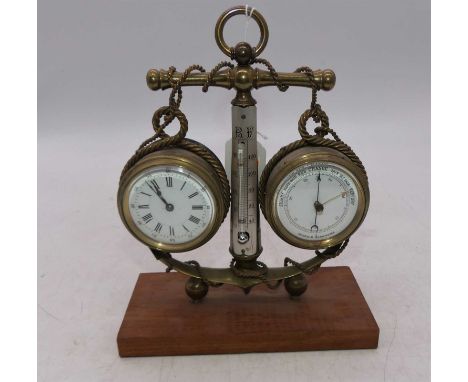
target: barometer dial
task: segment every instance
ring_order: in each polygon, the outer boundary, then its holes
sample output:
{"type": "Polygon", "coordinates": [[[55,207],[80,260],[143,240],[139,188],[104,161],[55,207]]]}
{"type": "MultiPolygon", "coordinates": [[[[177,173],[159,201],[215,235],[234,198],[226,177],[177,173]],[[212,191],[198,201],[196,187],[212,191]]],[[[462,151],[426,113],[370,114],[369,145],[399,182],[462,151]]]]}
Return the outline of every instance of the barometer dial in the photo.
{"type": "Polygon", "coordinates": [[[267,183],[265,198],[265,208],[266,216],[276,233],[286,241],[299,247],[314,249],[325,248],[339,243],[347,238],[358,228],[366,213],[369,200],[369,195],[366,177],[361,170],[346,157],[335,150],[311,147],[307,147],[294,151],[278,163],[272,172],[267,183]]]}
{"type": "Polygon", "coordinates": [[[151,247],[162,250],[176,252],[185,251],[198,247],[208,240],[217,230],[222,221],[223,211],[223,205],[220,199],[221,191],[216,177],[205,162],[190,152],[180,149],[171,149],[152,154],[140,162],[131,170],[122,183],[119,192],[119,207],[123,221],[132,234],[140,240],[151,247]]]}
{"type": "Polygon", "coordinates": [[[356,214],[358,205],[357,186],[355,181],[351,175],[341,167],[329,162],[316,162],[298,167],[285,178],[278,187],[275,196],[275,204],[280,222],[291,234],[309,240],[328,239],[342,232],[351,222],[356,214]]]}

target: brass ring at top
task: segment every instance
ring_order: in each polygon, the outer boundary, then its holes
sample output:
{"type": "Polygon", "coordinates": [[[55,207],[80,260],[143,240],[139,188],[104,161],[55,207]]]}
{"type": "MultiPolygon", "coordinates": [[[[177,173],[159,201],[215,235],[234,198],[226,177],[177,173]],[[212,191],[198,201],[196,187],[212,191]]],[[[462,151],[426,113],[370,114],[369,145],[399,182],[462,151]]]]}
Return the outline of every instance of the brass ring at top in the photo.
{"type": "Polygon", "coordinates": [[[268,41],[269,33],[267,23],[261,14],[256,10],[251,7],[245,6],[237,6],[227,10],[219,18],[215,27],[215,39],[218,46],[225,55],[231,57],[231,48],[227,44],[223,36],[223,32],[226,22],[235,15],[250,15],[255,20],[259,27],[260,31],[260,40],[257,46],[253,48],[254,52],[254,56],[258,56],[265,48],[268,41]]]}

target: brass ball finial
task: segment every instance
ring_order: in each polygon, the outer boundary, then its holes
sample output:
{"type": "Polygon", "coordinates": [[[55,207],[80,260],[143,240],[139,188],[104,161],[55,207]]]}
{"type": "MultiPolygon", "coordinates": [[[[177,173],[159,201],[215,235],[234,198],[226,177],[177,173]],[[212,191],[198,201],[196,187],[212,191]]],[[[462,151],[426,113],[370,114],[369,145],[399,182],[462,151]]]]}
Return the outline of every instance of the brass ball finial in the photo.
{"type": "Polygon", "coordinates": [[[161,87],[160,81],[161,79],[160,75],[160,71],[159,71],[155,69],[150,69],[147,73],[146,78],[147,86],[152,90],[159,90],[161,87]]]}
{"type": "Polygon", "coordinates": [[[240,42],[235,46],[234,51],[234,56],[233,58],[237,61],[239,65],[245,65],[249,64],[254,57],[254,51],[252,47],[246,42],[240,42]]]}
{"type": "Polygon", "coordinates": [[[194,277],[190,277],[187,281],[185,287],[186,294],[187,294],[192,300],[197,301],[202,299],[207,295],[209,287],[208,286],[204,281],[198,278],[194,277]]]}
{"type": "Polygon", "coordinates": [[[334,88],[336,81],[336,77],[335,73],[332,70],[328,69],[324,69],[322,73],[322,89],[326,91],[328,91],[334,88]]]}
{"type": "Polygon", "coordinates": [[[308,286],[307,280],[305,276],[303,274],[299,274],[286,279],[285,278],[284,285],[285,283],[285,288],[291,297],[297,297],[303,294],[306,290],[308,286]]]}

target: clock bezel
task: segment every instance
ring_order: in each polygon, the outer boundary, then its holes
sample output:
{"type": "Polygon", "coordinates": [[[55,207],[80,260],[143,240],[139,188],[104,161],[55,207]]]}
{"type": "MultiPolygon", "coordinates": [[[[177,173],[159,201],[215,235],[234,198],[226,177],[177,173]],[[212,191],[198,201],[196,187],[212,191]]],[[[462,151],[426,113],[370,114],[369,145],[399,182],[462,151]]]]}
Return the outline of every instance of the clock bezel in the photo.
{"type": "Polygon", "coordinates": [[[127,230],[139,241],[151,248],[166,252],[184,252],[192,250],[199,247],[209,241],[218,230],[223,220],[224,214],[224,206],[222,198],[222,187],[214,170],[206,161],[193,153],[187,150],[179,148],[168,148],[149,154],[136,163],[125,175],[120,183],[118,194],[118,207],[120,216],[127,230]],[[164,243],[153,239],[142,232],[134,221],[130,212],[129,199],[130,193],[135,183],[146,170],[156,167],[161,168],[178,167],[189,173],[192,173],[204,183],[213,201],[213,214],[211,219],[207,226],[200,235],[189,241],[182,243],[164,243]]]}
{"type": "Polygon", "coordinates": [[[305,249],[322,249],[334,246],[342,242],[348,238],[359,228],[367,213],[370,198],[367,178],[362,170],[351,161],[348,157],[336,150],[323,147],[306,146],[298,149],[290,153],[278,162],[272,171],[266,183],[264,201],[265,211],[265,217],[276,234],[288,243],[297,247],[305,249]],[[341,232],[327,239],[315,240],[307,240],[294,235],[284,226],[279,218],[276,203],[279,192],[279,187],[285,177],[297,168],[315,162],[326,162],[337,165],[345,169],[356,184],[358,200],[358,204],[355,216],[348,226],[341,232]]]}

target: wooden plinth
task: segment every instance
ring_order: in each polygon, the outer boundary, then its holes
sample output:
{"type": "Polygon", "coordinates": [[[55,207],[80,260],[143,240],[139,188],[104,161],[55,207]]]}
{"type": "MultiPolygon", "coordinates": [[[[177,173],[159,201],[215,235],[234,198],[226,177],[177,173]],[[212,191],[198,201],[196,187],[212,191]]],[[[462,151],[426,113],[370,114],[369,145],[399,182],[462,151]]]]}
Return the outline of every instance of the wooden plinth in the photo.
{"type": "Polygon", "coordinates": [[[271,352],[376,348],[378,344],[379,328],[349,267],[325,267],[310,276],[308,290],[297,300],[290,299],[283,286],[273,291],[262,285],[253,288],[249,295],[245,295],[241,289],[227,285],[217,288],[210,288],[208,295],[201,303],[192,303],[186,295],[184,288],[187,277],[176,273],[148,273],[140,274],[130,301],[117,338],[119,353],[121,357],[263,352],[271,352]]]}

